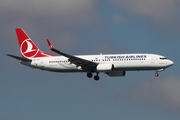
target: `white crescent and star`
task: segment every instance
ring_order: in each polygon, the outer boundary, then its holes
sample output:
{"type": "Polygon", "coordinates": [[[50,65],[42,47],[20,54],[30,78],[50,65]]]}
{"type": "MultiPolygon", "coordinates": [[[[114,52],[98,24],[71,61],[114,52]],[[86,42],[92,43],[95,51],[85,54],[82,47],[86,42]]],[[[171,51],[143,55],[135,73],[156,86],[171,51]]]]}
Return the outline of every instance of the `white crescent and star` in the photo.
{"type": "Polygon", "coordinates": [[[33,57],[38,53],[39,49],[33,49],[33,44],[29,41],[31,41],[31,39],[27,39],[25,40],[21,43],[20,50],[23,56],[26,57],[33,57]],[[27,56],[24,54],[29,53],[31,52],[33,52],[35,53],[31,56],[27,56]],[[25,44],[26,43],[27,43],[27,47],[25,51],[24,53],[23,51],[23,47],[25,44]],[[35,51],[37,52],[34,52],[35,51]]]}

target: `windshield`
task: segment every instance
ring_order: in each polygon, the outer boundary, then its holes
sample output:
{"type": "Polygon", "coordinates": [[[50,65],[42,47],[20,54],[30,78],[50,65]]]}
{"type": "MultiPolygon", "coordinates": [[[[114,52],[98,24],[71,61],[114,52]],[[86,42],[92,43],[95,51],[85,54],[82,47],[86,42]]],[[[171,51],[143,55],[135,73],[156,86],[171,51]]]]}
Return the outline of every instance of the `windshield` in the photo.
{"type": "Polygon", "coordinates": [[[164,60],[168,58],[162,57],[158,58],[162,60],[164,60]]]}

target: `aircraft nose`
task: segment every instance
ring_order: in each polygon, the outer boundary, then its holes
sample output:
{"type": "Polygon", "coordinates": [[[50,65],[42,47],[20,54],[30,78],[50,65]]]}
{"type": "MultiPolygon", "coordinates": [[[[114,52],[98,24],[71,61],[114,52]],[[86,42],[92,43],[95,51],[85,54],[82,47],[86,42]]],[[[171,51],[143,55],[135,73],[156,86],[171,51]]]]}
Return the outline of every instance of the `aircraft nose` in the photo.
{"type": "Polygon", "coordinates": [[[174,62],[170,60],[169,59],[169,64],[170,66],[174,64],[174,62]]]}

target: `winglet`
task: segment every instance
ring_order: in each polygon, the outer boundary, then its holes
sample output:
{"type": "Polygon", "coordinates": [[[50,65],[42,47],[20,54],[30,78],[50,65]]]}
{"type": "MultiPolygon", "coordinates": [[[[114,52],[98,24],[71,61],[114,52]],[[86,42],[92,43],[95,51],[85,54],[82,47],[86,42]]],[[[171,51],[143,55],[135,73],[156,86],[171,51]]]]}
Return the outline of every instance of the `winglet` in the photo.
{"type": "Polygon", "coordinates": [[[54,46],[53,45],[49,39],[47,39],[47,42],[49,46],[52,51],[55,50],[54,46]]]}

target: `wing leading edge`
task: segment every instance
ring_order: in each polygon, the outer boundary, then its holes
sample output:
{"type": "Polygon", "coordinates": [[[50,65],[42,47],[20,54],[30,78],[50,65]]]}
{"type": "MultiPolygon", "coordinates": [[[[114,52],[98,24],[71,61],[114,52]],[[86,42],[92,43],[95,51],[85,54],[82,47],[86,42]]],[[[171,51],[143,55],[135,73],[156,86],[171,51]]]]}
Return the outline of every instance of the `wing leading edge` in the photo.
{"type": "Polygon", "coordinates": [[[78,66],[76,67],[81,66],[82,69],[86,71],[91,72],[95,71],[96,67],[96,66],[99,64],[85,59],[84,59],[71,55],[68,54],[60,51],[56,49],[55,48],[49,39],[47,39],[47,42],[51,50],[56,53],[66,57],[69,58],[69,61],[74,64],[78,66]]]}

